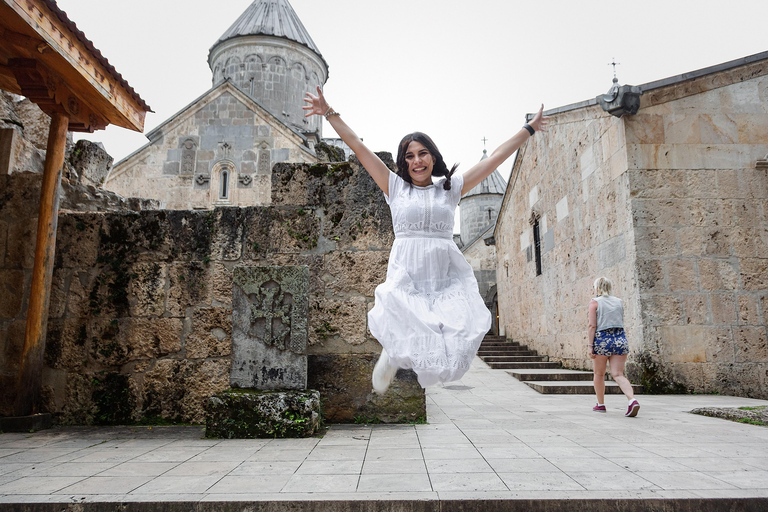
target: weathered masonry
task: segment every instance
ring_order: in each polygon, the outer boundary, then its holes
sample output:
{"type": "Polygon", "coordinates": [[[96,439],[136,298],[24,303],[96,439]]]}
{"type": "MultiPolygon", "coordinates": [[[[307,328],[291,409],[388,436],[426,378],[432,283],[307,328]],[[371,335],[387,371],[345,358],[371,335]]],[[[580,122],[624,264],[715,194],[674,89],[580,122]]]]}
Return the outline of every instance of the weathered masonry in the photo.
{"type": "Polygon", "coordinates": [[[625,324],[631,344],[630,375],[650,391],[714,392],[759,398],[768,398],[768,52],[636,87],[619,87],[601,99],[613,116],[594,100],[550,110],[550,130],[532,138],[517,156],[496,229],[500,322],[507,335],[573,368],[592,367],[585,348],[587,309],[594,279],[604,274],[614,282],[614,294],[625,300],[625,324]]]}

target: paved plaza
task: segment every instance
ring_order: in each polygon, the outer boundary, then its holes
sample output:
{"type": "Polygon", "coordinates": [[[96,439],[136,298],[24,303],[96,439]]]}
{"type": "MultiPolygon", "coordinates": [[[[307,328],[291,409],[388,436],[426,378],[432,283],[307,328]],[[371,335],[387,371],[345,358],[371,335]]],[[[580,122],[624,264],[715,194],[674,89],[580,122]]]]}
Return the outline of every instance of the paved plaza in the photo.
{"type": "Polygon", "coordinates": [[[768,498],[768,428],[690,414],[691,408],[768,405],[768,401],[713,395],[638,395],[642,407],[637,418],[625,418],[626,400],[620,395],[607,395],[608,414],[592,413],[594,397],[585,395],[542,395],[500,370],[492,370],[478,358],[463,380],[427,390],[428,425],[330,425],[322,438],[279,440],[216,440],[203,438],[203,427],[68,427],[27,434],[8,433],[0,435],[0,510],[11,510],[7,504],[38,503],[243,502],[364,501],[394,502],[398,500],[437,502],[456,500],[620,500],[725,498],[768,498]]]}

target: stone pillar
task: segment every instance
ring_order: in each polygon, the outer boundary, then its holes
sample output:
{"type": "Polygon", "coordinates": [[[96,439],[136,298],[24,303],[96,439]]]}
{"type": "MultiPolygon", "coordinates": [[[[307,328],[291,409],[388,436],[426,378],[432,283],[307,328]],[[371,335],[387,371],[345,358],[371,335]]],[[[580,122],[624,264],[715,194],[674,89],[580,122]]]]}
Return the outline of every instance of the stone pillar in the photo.
{"type": "Polygon", "coordinates": [[[232,387],[251,388],[262,390],[296,390],[307,389],[307,362],[309,266],[266,266],[262,267],[235,267],[233,278],[232,349],[232,360],[230,383],[232,387]]]}

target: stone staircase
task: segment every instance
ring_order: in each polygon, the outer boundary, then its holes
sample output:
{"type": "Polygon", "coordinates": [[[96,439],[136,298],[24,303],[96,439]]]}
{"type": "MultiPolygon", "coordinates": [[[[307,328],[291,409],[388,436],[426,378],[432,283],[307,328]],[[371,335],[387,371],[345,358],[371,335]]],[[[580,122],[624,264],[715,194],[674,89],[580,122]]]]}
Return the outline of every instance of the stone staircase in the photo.
{"type": "MultiPolygon", "coordinates": [[[[481,344],[478,355],[488,366],[494,369],[504,369],[511,375],[542,394],[594,394],[594,389],[592,384],[593,372],[566,369],[559,363],[548,361],[548,357],[539,355],[528,347],[508,340],[502,336],[487,335],[481,344]]],[[[605,394],[623,394],[617,384],[607,375],[605,394]]],[[[642,394],[642,386],[632,384],[635,394],[642,394]]]]}

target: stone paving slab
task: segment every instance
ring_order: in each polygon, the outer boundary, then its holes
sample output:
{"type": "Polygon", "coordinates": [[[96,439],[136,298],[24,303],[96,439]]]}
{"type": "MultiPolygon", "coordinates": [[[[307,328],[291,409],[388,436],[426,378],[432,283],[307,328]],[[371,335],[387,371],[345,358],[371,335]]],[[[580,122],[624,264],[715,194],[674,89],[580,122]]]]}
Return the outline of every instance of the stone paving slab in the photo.
{"type": "Polygon", "coordinates": [[[293,510],[565,510],[564,502],[583,510],[643,510],[643,506],[666,510],[768,509],[768,428],[688,413],[692,408],[768,405],[768,401],[715,395],[641,395],[641,413],[635,418],[624,418],[626,402],[623,396],[606,396],[607,414],[592,413],[593,396],[540,394],[501,370],[491,369],[478,358],[462,381],[432,388],[427,391],[428,425],[332,425],[322,437],[291,440],[229,440],[203,439],[203,427],[174,427],[56,428],[31,434],[0,434],[0,510],[114,510],[152,510],[151,504],[165,503],[163,510],[234,510],[223,504],[251,504],[247,510],[280,510],[289,501],[293,510]]]}

